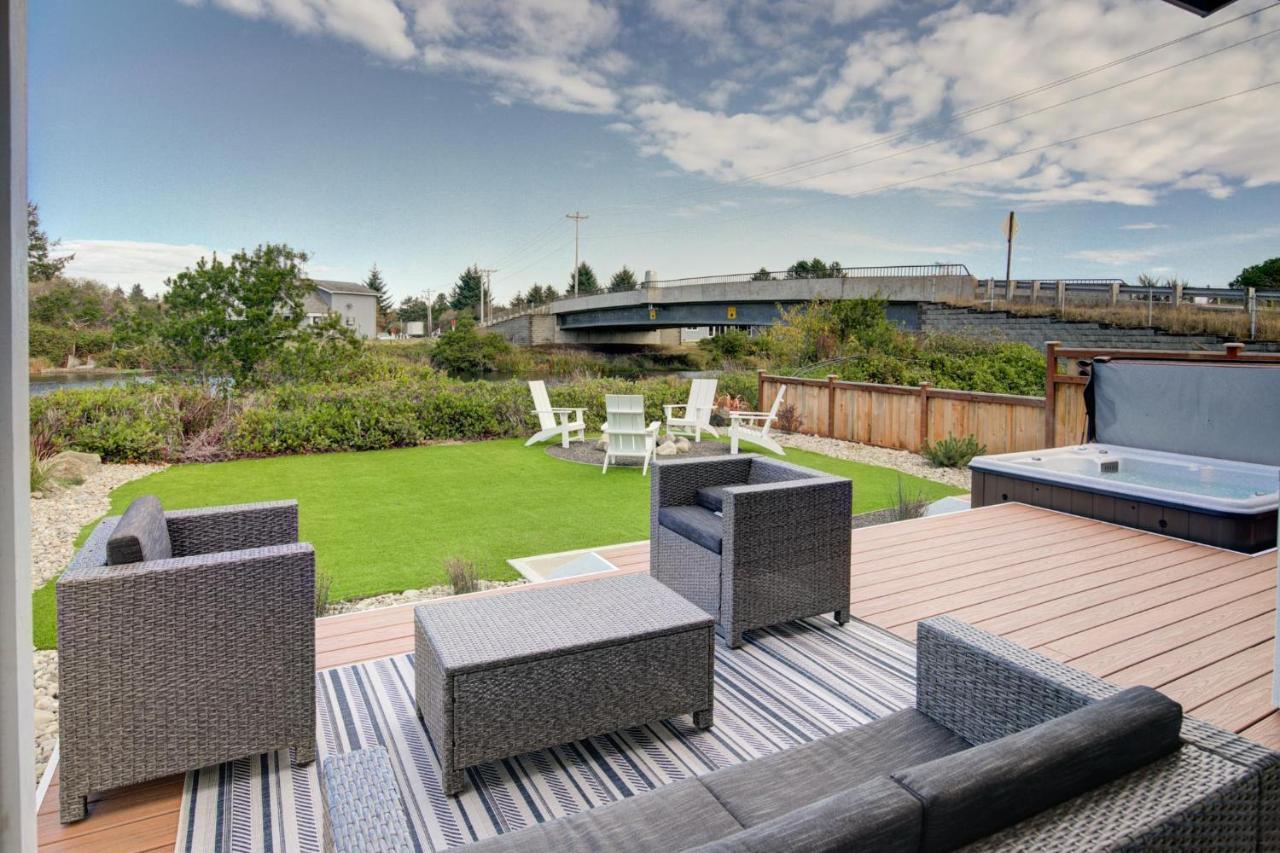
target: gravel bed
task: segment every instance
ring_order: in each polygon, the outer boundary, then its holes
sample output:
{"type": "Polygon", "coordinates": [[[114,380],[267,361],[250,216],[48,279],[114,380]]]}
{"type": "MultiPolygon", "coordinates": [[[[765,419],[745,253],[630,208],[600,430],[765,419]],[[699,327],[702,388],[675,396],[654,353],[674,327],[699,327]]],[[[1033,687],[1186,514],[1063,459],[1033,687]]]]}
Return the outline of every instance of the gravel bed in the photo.
{"type": "MultiPolygon", "coordinates": [[[[31,519],[32,583],[33,589],[43,584],[63,570],[74,554],[74,542],[83,526],[109,512],[109,493],[118,486],[163,469],[161,465],[112,465],[103,465],[87,477],[82,485],[55,488],[44,497],[32,499],[30,505],[31,519]]],[[[33,657],[35,701],[36,773],[37,781],[42,775],[57,741],[57,651],[35,651],[33,657]]]]}
{"type": "MultiPolygon", "coordinates": [[[[346,613],[365,611],[384,607],[414,603],[453,595],[452,587],[448,585],[439,585],[422,589],[413,589],[398,593],[387,594],[363,599],[358,599],[331,603],[326,610],[325,615],[330,616],[346,613]]],[[[479,585],[481,590],[523,585],[529,582],[522,580],[499,582],[480,580],[479,585]]]]}
{"type": "MultiPolygon", "coordinates": [[[[546,453],[554,458],[601,467],[604,462],[605,454],[603,449],[598,449],[596,440],[589,440],[585,442],[571,442],[567,449],[555,443],[546,448],[546,453]]],[[[729,454],[729,445],[710,439],[699,442],[687,441],[689,450],[677,453],[676,458],[721,456],[729,454]]],[[[610,467],[641,467],[643,460],[636,458],[622,458],[610,463],[610,467]]],[[[672,458],[674,457],[655,455],[655,459],[672,458]]],[[[660,441],[665,440],[665,435],[660,441]]]]}
{"type": "Polygon", "coordinates": [[[918,454],[903,450],[891,449],[821,437],[797,434],[774,433],[773,437],[784,447],[793,447],[843,459],[890,468],[909,474],[949,485],[968,492],[970,488],[970,474],[968,469],[954,469],[937,467],[918,454]]]}

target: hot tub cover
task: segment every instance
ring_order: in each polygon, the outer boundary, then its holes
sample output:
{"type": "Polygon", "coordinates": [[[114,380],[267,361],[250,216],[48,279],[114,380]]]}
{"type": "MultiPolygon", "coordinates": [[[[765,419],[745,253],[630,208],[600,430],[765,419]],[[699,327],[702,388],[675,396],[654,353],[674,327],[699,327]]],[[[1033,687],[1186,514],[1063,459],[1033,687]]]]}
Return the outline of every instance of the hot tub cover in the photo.
{"type": "Polygon", "coordinates": [[[1135,361],[1094,361],[1086,396],[1090,440],[1100,443],[1280,466],[1280,366],[1241,364],[1135,361]]]}

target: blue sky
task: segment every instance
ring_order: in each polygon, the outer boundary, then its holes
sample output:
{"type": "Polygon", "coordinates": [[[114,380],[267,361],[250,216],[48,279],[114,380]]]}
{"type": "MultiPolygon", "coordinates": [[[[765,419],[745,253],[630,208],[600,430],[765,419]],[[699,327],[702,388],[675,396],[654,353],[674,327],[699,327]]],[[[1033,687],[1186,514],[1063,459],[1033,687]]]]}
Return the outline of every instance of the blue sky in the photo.
{"type": "Polygon", "coordinates": [[[814,255],[852,265],[963,262],[979,276],[1004,275],[1000,217],[1014,207],[1022,220],[1013,273],[1046,278],[1177,274],[1197,284],[1225,284],[1243,266],[1280,253],[1280,85],[1154,120],[1148,117],[1278,81],[1280,10],[1272,9],[1063,85],[992,107],[992,103],[1267,6],[1241,1],[1204,22],[1160,1],[892,2],[881,0],[78,0],[33,3],[30,21],[30,184],[48,231],[77,254],[71,273],[158,290],[162,280],[206,253],[280,240],[311,252],[313,276],[357,280],[376,261],[399,296],[446,289],[470,262],[497,268],[494,292],[502,301],[536,281],[564,286],[572,265],[572,210],[584,211],[582,254],[604,279],[624,264],[668,278],[777,267],[814,255]]]}

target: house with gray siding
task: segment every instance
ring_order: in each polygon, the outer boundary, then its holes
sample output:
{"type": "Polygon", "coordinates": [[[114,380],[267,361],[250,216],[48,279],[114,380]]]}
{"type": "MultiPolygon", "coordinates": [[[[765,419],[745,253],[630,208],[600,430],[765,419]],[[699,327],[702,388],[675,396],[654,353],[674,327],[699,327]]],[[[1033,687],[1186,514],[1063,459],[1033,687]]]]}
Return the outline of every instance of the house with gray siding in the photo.
{"type": "Polygon", "coordinates": [[[358,283],[323,280],[313,280],[314,292],[306,298],[305,307],[308,322],[315,322],[330,314],[339,314],[344,324],[362,338],[374,338],[377,333],[377,293],[358,283]]]}

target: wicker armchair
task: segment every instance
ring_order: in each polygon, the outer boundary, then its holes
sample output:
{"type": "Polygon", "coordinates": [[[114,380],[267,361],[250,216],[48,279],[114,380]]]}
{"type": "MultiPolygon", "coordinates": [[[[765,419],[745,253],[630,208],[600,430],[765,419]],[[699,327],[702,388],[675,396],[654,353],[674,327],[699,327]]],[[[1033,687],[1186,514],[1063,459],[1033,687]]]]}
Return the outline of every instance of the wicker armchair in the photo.
{"type": "Polygon", "coordinates": [[[738,648],[744,631],[831,611],[840,624],[847,622],[850,597],[850,547],[852,484],[847,480],[752,454],[709,459],[662,460],[655,463],[651,483],[650,527],[651,531],[650,574],[717,618],[717,628],[731,648],[738,648]]]}
{"type": "Polygon", "coordinates": [[[315,758],[314,633],[315,558],[311,545],[297,543],[298,508],[292,501],[163,513],[173,557],[143,562],[107,565],[107,542],[122,517],[108,517],[99,524],[57,583],[60,710],[60,819],[65,823],[85,817],[88,794],[269,751],[292,747],[297,764],[310,763],[315,758]]]}

